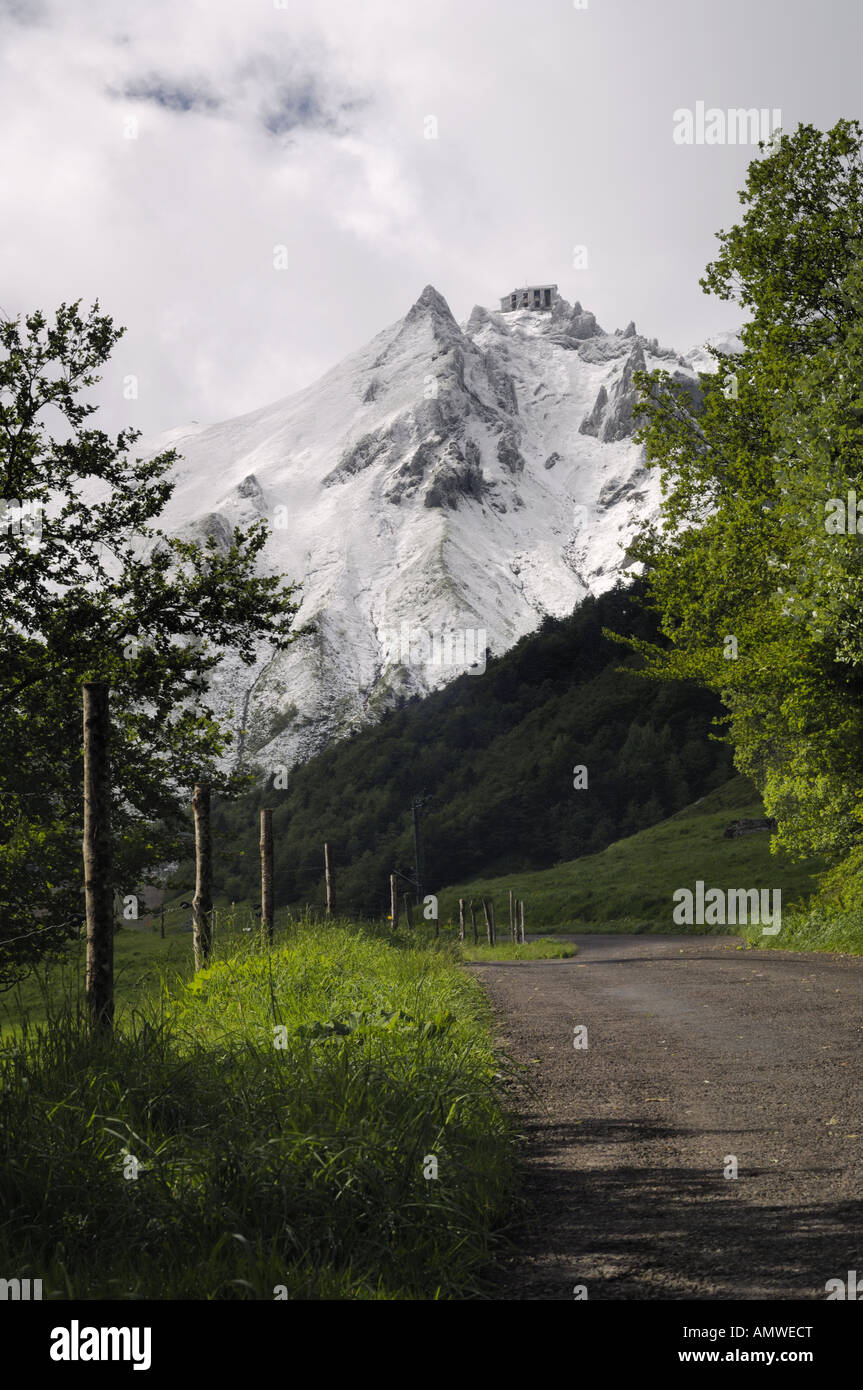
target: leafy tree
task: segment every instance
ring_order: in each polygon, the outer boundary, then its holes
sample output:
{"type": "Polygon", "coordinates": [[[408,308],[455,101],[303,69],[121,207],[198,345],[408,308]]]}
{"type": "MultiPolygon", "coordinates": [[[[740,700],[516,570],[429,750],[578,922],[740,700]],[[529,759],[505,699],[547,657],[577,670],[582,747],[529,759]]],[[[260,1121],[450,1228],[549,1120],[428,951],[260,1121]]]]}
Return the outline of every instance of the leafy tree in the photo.
{"type": "Polygon", "coordinates": [[[144,460],[130,454],[139,433],[125,429],[113,439],[89,423],[95,407],[83,399],[122,333],[95,305],[82,317],[78,303],[60,306],[52,323],[40,312],[0,323],[0,620],[0,988],[20,978],[34,961],[78,931],[82,918],[81,681],[90,678],[111,683],[113,825],[118,886],[131,893],[146,869],[176,853],[191,784],[203,778],[226,792],[233,783],[217,769],[230,738],[208,702],[208,682],[230,649],[249,665],[261,637],[281,649],[295,639],[293,587],[254,572],[267,535],[264,522],[235,530],[229,544],[210,538],[203,545],[166,536],[152,525],[172,493],[173,449],[144,460]]]}
{"type": "Polygon", "coordinates": [[[634,552],[648,567],[652,602],[672,647],[630,642],[647,657],[649,674],[697,681],[722,694],[737,766],[754,780],[779,824],[777,841],[797,854],[844,851],[858,838],[859,754],[863,722],[863,581],[859,538],[829,533],[824,524],[828,501],[859,487],[863,430],[863,265],[863,166],[860,125],[842,120],[826,134],[804,124],[751,164],[740,199],[747,209],[739,225],[720,233],[721,251],[700,283],[705,290],[737,303],[751,315],[741,332],[741,352],[714,355],[717,373],[702,375],[700,408],[665,372],[638,375],[649,464],[661,470],[664,499],[660,526],[645,528],[634,552]]]}

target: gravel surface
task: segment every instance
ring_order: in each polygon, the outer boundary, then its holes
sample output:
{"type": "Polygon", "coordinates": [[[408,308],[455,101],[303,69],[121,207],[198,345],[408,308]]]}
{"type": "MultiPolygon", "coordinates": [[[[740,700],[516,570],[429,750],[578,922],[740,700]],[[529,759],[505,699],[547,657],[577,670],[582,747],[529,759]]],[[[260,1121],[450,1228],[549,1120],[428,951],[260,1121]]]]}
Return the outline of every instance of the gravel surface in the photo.
{"type": "Polygon", "coordinates": [[[503,1048],[524,1071],[509,1093],[521,1120],[529,1215],[502,1270],[501,1299],[573,1300],[575,1285],[585,1285],[588,1299],[826,1299],[825,1281],[858,1270],[863,1294],[863,1118],[861,1071],[863,1032],[863,958],[748,950],[737,939],[592,935],[576,937],[580,954],[572,960],[472,965],[495,1007],[503,1048]],[[573,1047],[575,1025],[587,1026],[587,1050],[573,1047]],[[737,1158],[738,1178],[723,1176],[731,1154],[737,1158]]]}

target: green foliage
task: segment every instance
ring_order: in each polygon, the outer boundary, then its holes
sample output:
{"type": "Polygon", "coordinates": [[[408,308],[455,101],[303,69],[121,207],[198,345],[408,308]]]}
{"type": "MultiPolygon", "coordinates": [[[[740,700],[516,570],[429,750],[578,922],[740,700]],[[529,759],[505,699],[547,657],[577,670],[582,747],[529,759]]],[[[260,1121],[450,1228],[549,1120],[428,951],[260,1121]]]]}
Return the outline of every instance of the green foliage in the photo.
{"type": "Polygon", "coordinates": [[[742,353],[716,356],[717,374],[701,376],[703,399],[700,409],[664,372],[639,376],[648,462],[661,470],[665,498],[660,527],[646,527],[633,552],[647,565],[652,599],[671,647],[628,641],[647,658],[651,675],[695,680],[720,694],[727,712],[737,768],[753,780],[778,824],[777,844],[798,855],[845,853],[859,836],[859,747],[863,729],[863,643],[861,550],[857,535],[831,534],[825,526],[829,498],[843,499],[861,484],[863,310],[863,162],[859,124],[842,120],[826,134],[804,125],[751,165],[741,200],[747,210],[740,224],[719,236],[723,248],[701,283],[706,290],[736,301],[752,315],[742,331],[742,353]]]}
{"type": "Polygon", "coordinates": [[[230,782],[216,773],[216,761],[230,739],[206,700],[207,680],[230,649],[250,665],[257,639],[266,636],[277,648],[288,646],[297,605],[280,579],[256,576],[256,560],[267,538],[264,523],[237,530],[222,548],[211,537],[205,545],[168,538],[152,526],[174,489],[167,475],[177,455],[171,450],[143,461],[131,454],[138,433],[126,429],[113,439],[88,424],[95,407],[82,400],[122,333],[95,305],[84,318],[77,304],[61,306],[51,323],[40,313],[0,324],[0,592],[0,988],[8,987],[49,949],[57,949],[80,928],[82,910],[81,821],[81,682],[100,679],[111,684],[113,798],[111,808],[118,881],[131,893],[147,870],[178,851],[183,804],[195,780],[208,780],[228,791],[230,782]]]}
{"type": "Polygon", "coordinates": [[[395,947],[344,922],[319,928],[303,925],[291,941],[265,955],[224,942],[222,957],[172,993],[142,998],[107,1048],[66,1012],[0,1048],[0,1266],[44,1279],[46,1298],[272,1299],[281,1285],[291,1298],[447,1298],[482,1295],[483,1279],[512,1201],[513,1140],[494,1087],[498,1071],[483,996],[449,952],[395,947]],[[438,1178],[423,1177],[427,1154],[438,1158],[438,1178]],[[139,1161],[137,1178],[123,1176],[128,1155],[139,1161]]]}
{"type": "MultiPolygon", "coordinates": [[[[728,749],[708,737],[719,701],[690,687],[646,686],[631,675],[640,664],[602,636],[604,625],[655,639],[656,622],[641,609],[637,588],[588,599],[569,619],[546,619],[537,633],[523,639],[481,675],[466,675],[440,691],[385,714],[380,723],[334,745],[291,773],[287,790],[262,785],[251,799],[214,807],[213,824],[220,850],[216,863],[217,883],[224,893],[255,900],[258,890],[257,809],[262,803],[274,807],[276,899],[287,904],[323,904],[323,842],[329,840],[339,907],[379,918],[387,913],[390,872],[414,875],[410,799],[422,790],[430,796],[422,824],[425,892],[481,872],[539,868],[598,849],[683,807],[696,794],[726,781],[732,769],[728,749]],[[573,767],[588,767],[588,788],[574,789],[573,767]]],[[[189,884],[189,865],[177,877],[189,884]]]]}

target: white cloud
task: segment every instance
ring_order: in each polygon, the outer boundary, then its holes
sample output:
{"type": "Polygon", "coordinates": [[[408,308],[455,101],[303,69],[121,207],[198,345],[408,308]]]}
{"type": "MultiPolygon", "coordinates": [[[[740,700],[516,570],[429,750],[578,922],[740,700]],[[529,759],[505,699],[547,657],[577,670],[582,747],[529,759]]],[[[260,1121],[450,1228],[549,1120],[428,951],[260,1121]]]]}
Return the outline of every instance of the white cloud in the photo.
{"type": "MultiPolygon", "coordinates": [[[[489,304],[524,275],[557,280],[567,298],[580,298],[609,329],[635,318],[640,329],[685,348],[698,334],[731,325],[735,310],[705,303],[696,282],[715,246],[713,232],[736,217],[745,151],[682,151],[671,142],[672,110],[702,97],[721,105],[782,105],[785,118],[797,118],[797,88],[769,17],[756,22],[746,0],[730,0],[723,10],[729,26],[705,43],[700,7],[669,0],[667,21],[640,0],[575,9],[565,0],[362,0],[293,0],[282,10],[268,0],[50,0],[27,9],[27,24],[0,0],[0,174],[4,251],[0,303],[10,313],[83,296],[128,326],[102,387],[107,428],[134,422],[149,431],[186,420],[223,418],[295,390],[406,311],[427,281],[436,284],[461,316],[476,302],[489,304]],[[138,402],[122,399],[122,378],[133,371],[141,382],[138,402]],[[589,247],[589,271],[573,270],[572,247],[589,247]],[[744,79],[736,23],[746,24],[748,69],[744,79]],[[288,270],[273,269],[273,246],[288,247],[288,270]],[[438,139],[423,138],[428,114],[438,121],[438,139]],[[128,118],[138,119],[138,139],[123,138],[128,118]],[[665,43],[672,13],[676,48],[665,43]]],[[[838,30],[807,42],[808,70],[822,97],[800,115],[827,125],[842,53],[854,47],[838,30]]],[[[783,16],[803,0],[782,0],[783,16]]]]}

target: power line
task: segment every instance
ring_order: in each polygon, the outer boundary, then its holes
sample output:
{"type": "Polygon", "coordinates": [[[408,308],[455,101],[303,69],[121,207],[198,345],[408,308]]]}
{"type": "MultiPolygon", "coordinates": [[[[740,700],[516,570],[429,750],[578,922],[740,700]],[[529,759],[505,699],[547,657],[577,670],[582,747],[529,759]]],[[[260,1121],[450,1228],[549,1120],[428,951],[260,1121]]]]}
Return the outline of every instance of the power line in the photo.
{"type": "Polygon", "coordinates": [[[65,923],[36,928],[31,931],[22,934],[16,937],[8,938],[0,938],[0,949],[32,936],[42,934],[53,931],[65,930],[78,919],[68,919],[65,923]]]}

